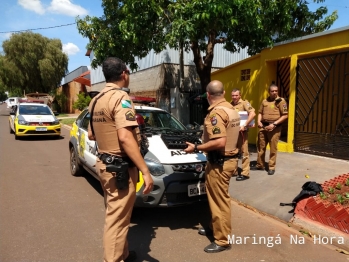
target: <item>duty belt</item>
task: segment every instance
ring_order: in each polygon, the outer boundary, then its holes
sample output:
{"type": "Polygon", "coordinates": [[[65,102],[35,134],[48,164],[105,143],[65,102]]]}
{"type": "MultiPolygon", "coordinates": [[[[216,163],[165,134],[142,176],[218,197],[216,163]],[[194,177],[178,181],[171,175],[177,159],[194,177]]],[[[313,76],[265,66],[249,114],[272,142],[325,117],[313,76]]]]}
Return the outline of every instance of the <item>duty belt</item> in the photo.
{"type": "Polygon", "coordinates": [[[103,154],[99,154],[97,155],[98,157],[104,164],[109,165],[115,165],[119,164],[124,161],[128,163],[130,168],[135,166],[131,159],[128,157],[122,157],[108,154],[104,153],[103,154]]]}
{"type": "Polygon", "coordinates": [[[231,160],[229,159],[234,159],[239,157],[239,154],[234,154],[236,155],[228,156],[223,156],[224,161],[231,160]]]}
{"type": "MultiPolygon", "coordinates": [[[[222,156],[219,158],[221,158],[225,161],[232,159],[239,158],[239,153],[231,156],[222,156]]],[[[212,161],[212,159],[210,159],[210,158],[207,154],[207,159],[208,161],[212,161]]]]}

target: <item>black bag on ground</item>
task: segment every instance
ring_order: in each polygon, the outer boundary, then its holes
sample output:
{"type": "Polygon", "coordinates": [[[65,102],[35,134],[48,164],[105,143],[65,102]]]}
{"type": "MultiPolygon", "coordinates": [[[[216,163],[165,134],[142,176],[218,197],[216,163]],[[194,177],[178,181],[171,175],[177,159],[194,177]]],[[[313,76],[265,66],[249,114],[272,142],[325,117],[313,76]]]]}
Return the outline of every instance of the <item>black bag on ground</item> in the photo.
{"type": "Polygon", "coordinates": [[[297,203],[301,200],[310,196],[314,196],[323,191],[321,184],[317,183],[313,181],[307,181],[302,187],[302,189],[300,193],[293,199],[292,203],[280,203],[280,206],[291,206],[295,207],[297,203]]]}

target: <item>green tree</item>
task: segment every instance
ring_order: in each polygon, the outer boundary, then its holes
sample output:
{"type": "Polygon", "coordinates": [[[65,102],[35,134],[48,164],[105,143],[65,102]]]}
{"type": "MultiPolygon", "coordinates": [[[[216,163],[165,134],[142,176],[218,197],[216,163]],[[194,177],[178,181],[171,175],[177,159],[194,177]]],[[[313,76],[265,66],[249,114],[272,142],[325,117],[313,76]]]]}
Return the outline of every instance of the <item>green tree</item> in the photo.
{"type": "Polygon", "coordinates": [[[68,99],[66,95],[62,92],[57,91],[57,88],[56,91],[54,95],[54,103],[53,103],[55,108],[54,109],[59,112],[63,112],[61,111],[65,108],[68,101],[68,99]]]}
{"type": "Polygon", "coordinates": [[[8,97],[6,93],[5,94],[6,90],[5,87],[0,78],[0,101],[5,101],[8,97]]]}
{"type": "MultiPolygon", "coordinates": [[[[144,58],[152,48],[156,53],[164,50],[167,45],[176,49],[183,47],[185,51],[193,53],[197,72],[199,76],[203,93],[210,80],[211,70],[215,44],[223,44],[228,51],[235,52],[242,48],[248,47],[249,54],[253,55],[276,42],[287,39],[323,31],[328,29],[338,17],[336,11],[326,17],[327,7],[320,7],[315,12],[311,12],[308,7],[308,2],[304,0],[284,0],[280,1],[268,0],[135,0],[117,1],[113,0],[102,0],[102,6],[105,14],[101,18],[87,16],[83,19],[77,17],[77,26],[80,34],[90,39],[87,48],[94,51],[95,58],[92,62],[92,68],[100,65],[107,56],[115,56],[124,60],[132,70],[136,70],[135,57],[144,58]]],[[[314,2],[323,2],[326,0],[314,0],[314,2]]]]}
{"type": "Polygon", "coordinates": [[[83,94],[85,93],[82,93],[78,94],[78,99],[74,102],[73,107],[75,109],[77,109],[81,111],[85,109],[89,104],[91,100],[90,96],[83,94]]]}
{"type": "Polygon", "coordinates": [[[10,93],[20,93],[22,96],[24,93],[37,92],[51,93],[56,88],[60,85],[62,78],[67,73],[68,59],[66,54],[62,52],[62,42],[58,39],[50,39],[36,33],[28,32],[18,33],[12,35],[9,40],[4,41],[2,45],[4,53],[4,55],[0,55],[0,77],[5,86],[8,88],[10,93]]]}

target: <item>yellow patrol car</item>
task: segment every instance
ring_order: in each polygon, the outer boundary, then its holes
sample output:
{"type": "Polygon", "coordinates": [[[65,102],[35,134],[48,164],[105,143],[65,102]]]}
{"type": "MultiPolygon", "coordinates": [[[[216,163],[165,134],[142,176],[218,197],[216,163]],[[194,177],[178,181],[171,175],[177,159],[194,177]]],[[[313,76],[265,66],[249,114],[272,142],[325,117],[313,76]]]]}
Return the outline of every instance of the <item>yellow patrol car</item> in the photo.
{"type": "Polygon", "coordinates": [[[57,114],[53,113],[51,109],[45,104],[41,103],[36,103],[24,102],[20,103],[11,110],[9,120],[9,127],[10,133],[14,133],[16,140],[20,137],[27,136],[51,136],[56,138],[60,137],[61,131],[61,125],[59,121],[56,117],[57,114]]]}
{"type": "MultiPolygon", "coordinates": [[[[207,200],[204,171],[206,163],[206,158],[203,152],[193,153],[188,154],[182,150],[186,147],[185,141],[196,143],[201,143],[200,138],[202,134],[202,130],[189,130],[180,122],[170,114],[164,110],[158,108],[146,106],[135,106],[137,120],[140,126],[139,117],[143,122],[141,130],[142,140],[142,145],[146,145],[146,150],[143,152],[145,161],[151,173],[154,183],[153,189],[148,195],[143,195],[144,182],[141,173],[139,176],[139,181],[136,187],[136,197],[135,206],[140,207],[154,207],[158,206],[165,207],[188,204],[207,200]]],[[[70,169],[73,176],[83,175],[84,169],[97,179],[98,177],[95,167],[97,150],[95,141],[88,140],[87,130],[91,116],[86,108],[77,118],[70,132],[69,150],[70,154],[70,169]]]]}

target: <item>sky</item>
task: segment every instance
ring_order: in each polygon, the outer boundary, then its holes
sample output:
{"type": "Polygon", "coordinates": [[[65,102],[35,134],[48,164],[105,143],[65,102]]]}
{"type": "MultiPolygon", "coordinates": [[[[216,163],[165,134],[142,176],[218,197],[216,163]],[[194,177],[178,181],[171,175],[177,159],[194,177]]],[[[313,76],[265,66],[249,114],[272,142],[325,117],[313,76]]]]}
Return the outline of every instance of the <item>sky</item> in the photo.
{"type": "MultiPolygon", "coordinates": [[[[0,52],[3,52],[2,47],[2,42],[9,39],[13,31],[30,30],[49,38],[57,38],[61,40],[63,47],[63,51],[68,54],[69,60],[68,69],[70,72],[81,66],[90,66],[89,56],[85,56],[88,39],[81,36],[77,29],[76,24],[65,26],[64,25],[74,23],[77,16],[83,17],[87,15],[99,17],[103,15],[103,10],[101,6],[101,0],[1,0],[2,4],[0,10],[0,52]],[[43,29],[49,27],[55,28],[43,29]]],[[[330,14],[334,9],[338,11],[339,18],[330,29],[334,29],[346,26],[349,26],[349,0],[326,0],[325,3],[316,4],[311,0],[307,2],[311,2],[310,9],[314,10],[322,5],[327,6],[330,14]]]]}

